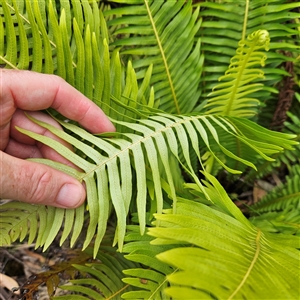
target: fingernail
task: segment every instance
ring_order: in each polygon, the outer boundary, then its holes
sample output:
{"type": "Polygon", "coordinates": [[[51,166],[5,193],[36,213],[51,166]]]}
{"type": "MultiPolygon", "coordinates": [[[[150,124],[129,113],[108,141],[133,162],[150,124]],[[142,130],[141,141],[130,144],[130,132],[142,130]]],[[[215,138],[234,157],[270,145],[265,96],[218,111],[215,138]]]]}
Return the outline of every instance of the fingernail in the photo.
{"type": "Polygon", "coordinates": [[[74,207],[76,207],[79,202],[81,202],[84,189],[81,185],[70,184],[66,184],[64,185],[63,185],[58,194],[56,201],[56,203],[67,208],[74,207]]]}

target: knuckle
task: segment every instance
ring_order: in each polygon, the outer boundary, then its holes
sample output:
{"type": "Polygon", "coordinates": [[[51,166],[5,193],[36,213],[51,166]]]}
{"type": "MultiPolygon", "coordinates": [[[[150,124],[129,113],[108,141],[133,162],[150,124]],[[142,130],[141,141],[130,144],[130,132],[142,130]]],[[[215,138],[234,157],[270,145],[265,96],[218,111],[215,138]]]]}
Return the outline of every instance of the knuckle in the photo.
{"type": "Polygon", "coordinates": [[[49,192],[53,191],[52,183],[53,177],[52,173],[51,172],[47,170],[42,170],[44,171],[38,171],[33,173],[30,181],[31,183],[30,191],[28,196],[30,197],[32,202],[36,203],[40,203],[47,200],[49,197],[49,192]]]}
{"type": "Polygon", "coordinates": [[[56,85],[59,86],[65,84],[66,82],[63,78],[57,75],[53,74],[52,74],[48,76],[51,76],[53,80],[54,80],[56,85]]]}

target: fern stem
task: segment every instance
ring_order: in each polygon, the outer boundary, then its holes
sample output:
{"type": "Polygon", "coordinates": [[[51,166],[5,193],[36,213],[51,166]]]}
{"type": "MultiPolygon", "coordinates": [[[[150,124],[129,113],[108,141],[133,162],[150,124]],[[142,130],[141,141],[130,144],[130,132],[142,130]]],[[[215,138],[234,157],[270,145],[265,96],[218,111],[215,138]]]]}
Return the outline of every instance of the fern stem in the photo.
{"type": "Polygon", "coordinates": [[[2,60],[4,62],[11,67],[13,69],[18,70],[18,67],[13,64],[2,56],[0,54],[0,64],[2,60]]]}
{"type": "MultiPolygon", "coordinates": [[[[249,0],[246,0],[245,11],[243,28],[242,37],[242,41],[246,39],[246,33],[248,16],[249,6],[249,0]]],[[[224,115],[229,116],[230,114],[229,115],[234,99],[235,94],[236,96],[236,92],[238,85],[239,80],[240,82],[241,75],[237,78],[233,93],[231,94],[230,105],[227,106],[226,110],[224,115]]],[[[249,60],[244,60],[243,67],[244,70],[246,63],[249,60]]],[[[249,57],[249,53],[252,53],[248,51],[247,58],[249,57]]]]}
{"type": "Polygon", "coordinates": [[[119,290],[117,292],[106,298],[105,299],[105,300],[109,300],[112,299],[118,295],[122,294],[120,293],[122,292],[131,286],[128,284],[126,285],[119,290]]]}
{"type": "Polygon", "coordinates": [[[249,0],[246,0],[245,9],[244,21],[243,25],[242,40],[245,40],[246,38],[247,23],[248,19],[249,5],[249,0]]]}
{"type": "Polygon", "coordinates": [[[252,261],[246,273],[241,282],[234,292],[229,296],[228,300],[231,300],[240,290],[243,286],[250,275],[251,272],[258,258],[260,251],[261,246],[260,245],[260,241],[262,232],[258,229],[258,232],[255,240],[256,246],[256,250],[252,261]]]}
{"type": "Polygon", "coordinates": [[[175,91],[175,90],[171,76],[170,71],[168,67],[168,63],[165,55],[163,47],[156,28],[155,23],[152,16],[149,5],[147,0],[144,0],[145,4],[149,17],[151,23],[157,42],[158,46],[160,50],[161,54],[164,64],[166,71],[166,72],[170,86],[174,102],[176,109],[177,114],[181,114],[179,106],[177,97],[175,91]]]}
{"type": "MultiPolygon", "coordinates": [[[[148,299],[154,299],[154,296],[162,289],[163,285],[165,285],[168,281],[167,275],[164,280],[160,283],[154,291],[152,291],[152,292],[148,299]]],[[[179,271],[179,269],[177,268],[170,274],[168,274],[168,276],[172,275],[179,271]]]]}

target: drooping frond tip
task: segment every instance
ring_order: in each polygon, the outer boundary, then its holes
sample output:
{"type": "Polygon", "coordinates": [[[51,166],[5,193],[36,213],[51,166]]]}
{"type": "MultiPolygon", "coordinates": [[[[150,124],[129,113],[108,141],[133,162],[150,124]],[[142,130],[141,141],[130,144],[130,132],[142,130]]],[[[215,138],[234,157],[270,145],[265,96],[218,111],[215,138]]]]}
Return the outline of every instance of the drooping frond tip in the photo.
{"type": "Polygon", "coordinates": [[[238,43],[239,47],[236,51],[236,55],[231,58],[229,67],[225,73],[225,75],[220,77],[219,80],[224,82],[219,84],[214,87],[212,92],[207,96],[212,97],[208,101],[207,108],[211,108],[208,111],[209,114],[219,114],[227,116],[244,117],[249,117],[255,114],[257,105],[261,102],[259,100],[248,96],[262,89],[263,84],[259,83],[251,83],[256,80],[264,78],[264,73],[261,69],[252,67],[259,65],[264,66],[266,58],[265,53],[258,50],[263,49],[268,52],[270,40],[268,30],[258,30],[249,35],[247,39],[243,39],[238,43]]]}

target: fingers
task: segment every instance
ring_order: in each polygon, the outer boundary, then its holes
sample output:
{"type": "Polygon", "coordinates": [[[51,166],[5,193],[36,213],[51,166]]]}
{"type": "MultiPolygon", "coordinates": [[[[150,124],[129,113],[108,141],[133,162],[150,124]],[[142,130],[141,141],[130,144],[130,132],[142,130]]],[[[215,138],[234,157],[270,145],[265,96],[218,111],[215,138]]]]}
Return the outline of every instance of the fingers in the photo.
{"type": "Polygon", "coordinates": [[[14,140],[15,139],[10,139],[5,150],[6,153],[12,156],[23,159],[32,158],[43,158],[43,156],[39,149],[36,145],[28,145],[20,143],[14,140]]]}
{"type": "Polygon", "coordinates": [[[0,84],[2,89],[1,98],[4,116],[11,112],[11,108],[8,103],[14,103],[16,107],[25,110],[40,110],[52,107],[68,118],[78,122],[84,127],[93,133],[98,133],[115,130],[113,125],[100,108],[74,88],[58,76],[52,75],[41,74],[30,71],[0,70],[0,84]]]}
{"type": "MultiPolygon", "coordinates": [[[[72,150],[72,146],[67,143],[50,132],[46,129],[38,125],[32,121],[25,115],[23,111],[18,109],[14,114],[11,123],[10,139],[5,150],[5,152],[11,155],[19,158],[23,158],[42,157],[57,161],[68,165],[73,166],[74,165],[64,158],[54,150],[47,146],[43,144],[38,142],[31,138],[19,132],[15,127],[17,126],[42,135],[50,137],[55,140],[59,141],[63,145],[67,147],[72,150]]],[[[35,118],[42,121],[49,123],[57,128],[62,129],[60,125],[54,120],[49,116],[43,113],[39,112],[26,112],[35,118]]]]}
{"type": "Polygon", "coordinates": [[[21,143],[32,145],[35,145],[35,140],[19,132],[16,128],[16,126],[43,135],[47,136],[60,141],[63,144],[67,144],[59,139],[53,134],[46,129],[40,126],[29,119],[25,114],[25,113],[29,115],[38,120],[48,123],[57,128],[62,130],[62,127],[53,119],[49,116],[41,112],[36,112],[28,111],[24,112],[23,110],[17,109],[14,114],[12,118],[11,123],[10,137],[16,140],[21,143]]]}
{"type": "Polygon", "coordinates": [[[44,165],[19,159],[0,151],[0,166],[1,164],[0,177],[0,198],[8,198],[30,203],[48,205],[66,208],[74,208],[79,206],[84,202],[86,195],[84,187],[75,179],[63,173],[44,165]]]}

